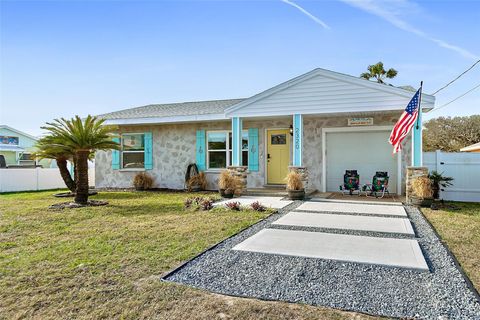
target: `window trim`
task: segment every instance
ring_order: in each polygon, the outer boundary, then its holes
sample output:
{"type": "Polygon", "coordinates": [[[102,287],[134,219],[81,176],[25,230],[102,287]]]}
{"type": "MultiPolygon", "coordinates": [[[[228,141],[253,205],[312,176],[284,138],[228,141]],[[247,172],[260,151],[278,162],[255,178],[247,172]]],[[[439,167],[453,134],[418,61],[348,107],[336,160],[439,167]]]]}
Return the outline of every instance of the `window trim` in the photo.
{"type": "MultiPolygon", "coordinates": [[[[143,136],[146,134],[143,132],[125,132],[120,135],[120,144],[121,148],[120,153],[120,168],[118,168],[122,171],[134,171],[145,170],[145,160],[144,163],[144,167],[136,168],[126,168],[124,167],[123,154],[126,153],[142,153],[145,159],[145,146],[144,144],[143,150],[123,150],[124,146],[123,143],[124,135],[132,135],[143,136]]],[[[144,139],[145,141],[145,136],[144,139]]]]}
{"type": "MultiPolygon", "coordinates": [[[[231,158],[230,153],[233,152],[230,143],[230,134],[233,132],[230,130],[209,130],[205,132],[206,140],[206,170],[208,171],[217,172],[225,169],[231,165],[231,158]],[[226,149],[214,149],[210,150],[209,148],[208,133],[226,133],[226,149]],[[226,152],[226,168],[210,168],[210,152],[226,152]]],[[[248,144],[246,148],[242,148],[240,152],[247,151],[247,160],[249,151],[248,144]]],[[[248,129],[242,131],[242,137],[245,133],[248,141],[248,137],[249,139],[248,133],[248,129]]]]}

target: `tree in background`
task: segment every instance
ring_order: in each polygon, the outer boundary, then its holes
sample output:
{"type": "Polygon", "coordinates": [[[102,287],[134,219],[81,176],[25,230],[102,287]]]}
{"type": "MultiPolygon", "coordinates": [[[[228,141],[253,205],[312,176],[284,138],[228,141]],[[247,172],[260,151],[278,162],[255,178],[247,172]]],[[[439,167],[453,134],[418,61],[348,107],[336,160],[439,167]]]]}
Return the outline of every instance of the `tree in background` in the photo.
{"type": "MultiPolygon", "coordinates": [[[[88,170],[88,160],[96,150],[100,150],[119,149],[119,144],[113,141],[111,135],[115,130],[111,127],[103,125],[104,120],[88,115],[83,121],[78,115],[69,120],[63,118],[55,120],[41,128],[48,131],[52,135],[56,137],[57,141],[60,141],[62,146],[73,153],[75,161],[75,181],[76,185],[75,194],[75,203],[85,206],[88,202],[89,191],[88,170]]],[[[55,146],[59,147],[61,146],[55,143],[55,146]]]]}
{"type": "Polygon", "coordinates": [[[440,117],[429,120],[424,123],[423,138],[423,151],[432,151],[439,150],[449,152],[458,152],[461,148],[480,142],[480,115],[471,115],[473,116],[455,117],[440,117]]]}
{"type": "Polygon", "coordinates": [[[371,65],[368,66],[368,72],[363,73],[359,76],[367,80],[374,79],[379,83],[385,84],[384,83],[385,78],[393,79],[398,73],[395,69],[391,68],[389,70],[385,70],[382,62],[378,62],[377,64],[371,65]]]}

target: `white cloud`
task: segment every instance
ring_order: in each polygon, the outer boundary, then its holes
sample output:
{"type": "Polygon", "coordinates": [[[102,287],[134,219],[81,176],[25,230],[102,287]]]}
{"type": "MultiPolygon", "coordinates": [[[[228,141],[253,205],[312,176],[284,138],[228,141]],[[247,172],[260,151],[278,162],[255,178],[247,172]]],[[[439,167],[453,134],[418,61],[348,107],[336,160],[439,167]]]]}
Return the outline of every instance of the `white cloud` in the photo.
{"type": "Polygon", "coordinates": [[[442,40],[432,37],[423,31],[416,28],[401,18],[401,15],[407,11],[415,10],[419,7],[414,3],[410,2],[407,0],[392,0],[388,1],[368,0],[339,0],[350,5],[377,16],[385,20],[400,29],[406,31],[433,42],[442,47],[456,52],[469,59],[475,60],[479,59],[479,56],[465,49],[442,40]]]}
{"type": "Polygon", "coordinates": [[[281,0],[281,1],[294,7],[300,11],[321,26],[326,29],[330,29],[330,27],[324,22],[306,10],[302,7],[295,3],[289,0],[281,0]]]}

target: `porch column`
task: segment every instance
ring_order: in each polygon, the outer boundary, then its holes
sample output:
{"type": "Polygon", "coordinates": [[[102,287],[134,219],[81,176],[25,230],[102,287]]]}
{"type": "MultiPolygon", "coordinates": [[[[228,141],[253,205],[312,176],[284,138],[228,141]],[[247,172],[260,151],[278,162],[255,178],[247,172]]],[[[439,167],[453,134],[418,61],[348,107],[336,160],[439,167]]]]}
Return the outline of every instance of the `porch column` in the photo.
{"type": "Polygon", "coordinates": [[[242,121],[240,117],[233,117],[232,120],[232,157],[231,162],[232,166],[241,166],[242,162],[242,121]]]}
{"type": "Polygon", "coordinates": [[[412,166],[417,167],[421,167],[423,164],[423,156],[422,151],[423,153],[422,144],[422,115],[421,106],[419,106],[418,117],[416,122],[413,127],[413,134],[412,132],[413,143],[412,154],[413,152],[412,162],[412,166]]]}
{"type": "Polygon", "coordinates": [[[294,114],[293,117],[293,166],[297,167],[301,167],[302,165],[302,150],[303,128],[303,118],[301,114],[294,114]]]}
{"type": "Polygon", "coordinates": [[[241,190],[236,190],[236,195],[241,195],[247,186],[247,171],[248,167],[242,165],[242,119],[239,117],[232,117],[232,153],[231,166],[227,167],[231,174],[239,178],[240,178],[242,186],[241,190]]]}

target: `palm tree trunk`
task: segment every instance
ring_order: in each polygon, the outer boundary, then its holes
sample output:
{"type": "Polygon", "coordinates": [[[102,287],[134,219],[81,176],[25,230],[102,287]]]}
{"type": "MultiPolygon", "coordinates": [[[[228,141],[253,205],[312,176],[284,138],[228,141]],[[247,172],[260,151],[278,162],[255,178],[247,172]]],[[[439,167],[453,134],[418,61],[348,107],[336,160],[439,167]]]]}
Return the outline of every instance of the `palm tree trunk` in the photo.
{"type": "Polygon", "coordinates": [[[74,154],[72,158],[74,169],[74,178],[73,176],[74,181],[78,181],[78,171],[76,169],[77,163],[76,154],[74,154]]]}
{"type": "Polygon", "coordinates": [[[67,166],[67,159],[63,158],[57,158],[56,161],[59,170],[62,178],[68,189],[73,193],[75,193],[76,185],[75,181],[72,178],[67,166]]]}
{"type": "Polygon", "coordinates": [[[432,183],[433,197],[435,199],[439,199],[439,195],[440,187],[438,184],[434,183],[433,185],[432,183]]]}
{"type": "Polygon", "coordinates": [[[88,159],[89,151],[76,151],[76,161],[75,168],[76,174],[75,176],[77,180],[76,183],[76,189],[75,202],[79,204],[86,205],[88,201],[89,182],[88,179],[88,159]]]}

